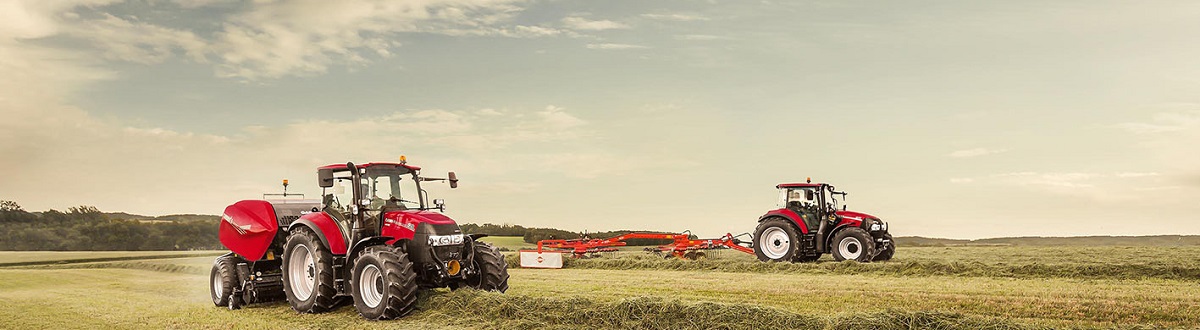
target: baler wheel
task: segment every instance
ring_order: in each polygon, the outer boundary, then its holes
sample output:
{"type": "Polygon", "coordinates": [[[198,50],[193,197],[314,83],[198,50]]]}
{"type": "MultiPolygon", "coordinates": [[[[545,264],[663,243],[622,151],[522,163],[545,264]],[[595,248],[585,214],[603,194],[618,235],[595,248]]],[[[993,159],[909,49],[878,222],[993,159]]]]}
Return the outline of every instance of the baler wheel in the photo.
{"type": "Polygon", "coordinates": [[[219,307],[225,307],[230,303],[231,297],[234,290],[234,286],[237,281],[235,269],[235,262],[232,256],[223,256],[217,258],[214,263],[210,273],[210,295],[215,305],[219,307]]]}
{"type": "Polygon", "coordinates": [[[294,310],[301,313],[322,313],[331,310],[335,305],[337,292],[334,287],[333,258],[328,248],[322,245],[320,240],[307,227],[292,231],[287,240],[282,261],[282,277],[284,290],[289,303],[294,310]]]}
{"type": "Polygon", "coordinates": [[[417,292],[416,274],[411,260],[403,249],[385,245],[369,246],[361,253],[354,263],[351,279],[351,293],[354,300],[354,304],[360,315],[369,320],[382,320],[398,318],[409,314],[415,309],[417,292]]]}
{"type": "Polygon", "coordinates": [[[477,275],[472,276],[467,279],[467,285],[479,290],[505,292],[508,288],[509,275],[507,269],[507,265],[502,254],[494,247],[488,243],[476,241],[474,243],[474,265],[478,271],[477,275]]]}
{"type": "Polygon", "coordinates": [[[870,262],[876,255],[874,242],[866,231],[857,227],[851,227],[840,231],[834,237],[832,249],[832,254],[835,260],[840,261],[849,260],[853,260],[861,262],[870,262]]]}

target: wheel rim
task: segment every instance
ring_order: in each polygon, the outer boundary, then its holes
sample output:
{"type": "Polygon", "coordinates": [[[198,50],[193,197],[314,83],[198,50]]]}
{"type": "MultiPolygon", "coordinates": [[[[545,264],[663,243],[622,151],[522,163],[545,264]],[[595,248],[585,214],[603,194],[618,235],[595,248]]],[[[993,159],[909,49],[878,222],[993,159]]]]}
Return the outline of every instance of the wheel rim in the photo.
{"type": "Polygon", "coordinates": [[[374,265],[367,265],[363,270],[359,277],[359,294],[364,304],[373,308],[379,305],[383,298],[383,290],[384,286],[382,273],[378,267],[374,265]]]}
{"type": "Polygon", "coordinates": [[[790,239],[785,231],[779,227],[772,227],[765,230],[759,239],[758,245],[765,256],[771,259],[781,259],[786,255],[790,248],[790,239]]]}
{"type": "Polygon", "coordinates": [[[845,237],[839,244],[839,252],[842,257],[846,259],[857,259],[861,256],[862,252],[862,244],[857,238],[853,237],[845,237]]]}
{"type": "Polygon", "coordinates": [[[212,283],[213,291],[216,297],[220,299],[224,297],[223,293],[223,289],[222,276],[218,271],[214,277],[213,275],[212,283]]]}
{"type": "Polygon", "coordinates": [[[309,299],[313,292],[315,286],[316,274],[316,268],[314,259],[308,247],[304,245],[298,245],[293,250],[289,259],[289,281],[291,285],[293,295],[299,300],[303,301],[309,299]]]}

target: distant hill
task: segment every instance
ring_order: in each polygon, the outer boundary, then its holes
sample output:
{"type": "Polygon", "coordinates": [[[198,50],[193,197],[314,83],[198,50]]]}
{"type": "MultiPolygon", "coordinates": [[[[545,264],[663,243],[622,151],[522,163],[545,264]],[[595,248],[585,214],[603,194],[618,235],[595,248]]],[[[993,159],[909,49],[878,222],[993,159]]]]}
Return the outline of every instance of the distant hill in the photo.
{"type": "Polygon", "coordinates": [[[974,240],[930,238],[916,236],[910,237],[895,237],[896,244],[900,246],[979,246],[998,245],[1021,246],[1193,246],[1200,245],[1200,235],[1157,235],[1155,236],[1091,236],[1069,237],[1013,237],[978,239],[974,240]]]}
{"type": "Polygon", "coordinates": [[[220,217],[215,215],[187,214],[177,214],[158,216],[148,216],[133,214],[122,212],[108,212],[104,215],[109,219],[129,220],[148,221],[154,222],[163,221],[191,221],[200,220],[215,221],[220,219],[220,217]]]}

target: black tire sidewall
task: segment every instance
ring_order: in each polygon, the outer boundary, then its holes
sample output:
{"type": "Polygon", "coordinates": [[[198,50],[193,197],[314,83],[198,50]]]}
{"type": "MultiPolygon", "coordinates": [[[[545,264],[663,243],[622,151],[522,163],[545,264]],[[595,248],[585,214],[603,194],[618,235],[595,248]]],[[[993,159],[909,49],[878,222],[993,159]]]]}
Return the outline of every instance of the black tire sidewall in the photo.
{"type": "Polygon", "coordinates": [[[363,317],[372,320],[379,319],[385,313],[390,292],[386,288],[392,284],[388,282],[387,270],[383,261],[375,254],[363,252],[357,259],[352,269],[350,281],[351,295],[353,298],[354,305],[363,317]],[[360,293],[360,277],[363,271],[368,265],[373,265],[377,267],[384,279],[384,286],[383,295],[380,302],[375,307],[369,307],[365,305],[360,293]]]}
{"type": "Polygon", "coordinates": [[[312,239],[316,236],[305,229],[300,229],[290,234],[286,242],[282,262],[282,276],[284,289],[287,300],[295,311],[305,313],[315,313],[327,311],[330,306],[318,306],[318,301],[322,293],[321,289],[323,284],[332,287],[333,283],[323,283],[322,279],[328,277],[332,282],[332,256],[325,247],[321,246],[319,240],[312,239]],[[300,300],[292,293],[289,267],[293,251],[302,245],[307,247],[313,259],[317,274],[315,278],[313,290],[307,300],[300,300]]]}
{"type": "Polygon", "coordinates": [[[841,255],[840,246],[842,241],[849,237],[853,237],[859,241],[861,252],[858,258],[852,260],[863,262],[869,262],[875,255],[874,246],[875,242],[871,238],[870,234],[858,227],[850,227],[841,230],[835,235],[830,250],[835,260],[839,261],[850,260],[841,255]]]}
{"type": "Polygon", "coordinates": [[[791,261],[795,258],[798,251],[797,247],[800,243],[799,238],[800,238],[795,226],[790,220],[777,217],[771,217],[760,222],[755,231],[752,244],[756,257],[761,261],[774,261],[778,262],[791,261]],[[761,236],[764,232],[773,227],[779,227],[789,236],[789,250],[780,259],[772,259],[763,253],[759,245],[761,241],[761,236]]]}
{"type": "Polygon", "coordinates": [[[367,248],[357,257],[351,270],[350,281],[351,294],[355,307],[361,316],[369,320],[382,320],[398,318],[410,314],[416,307],[416,299],[418,287],[414,265],[403,248],[384,245],[375,245],[367,248]],[[359,279],[364,269],[371,265],[377,266],[383,278],[383,292],[380,303],[376,306],[366,306],[360,294],[360,284],[359,279]]]}
{"type": "Polygon", "coordinates": [[[474,251],[472,263],[476,267],[477,273],[472,279],[468,279],[465,284],[479,290],[505,292],[508,288],[508,283],[509,275],[507,269],[507,263],[503,254],[490,244],[484,242],[474,241],[474,251]]]}
{"type": "Polygon", "coordinates": [[[210,272],[209,284],[210,286],[210,296],[217,307],[226,307],[230,298],[232,295],[234,278],[229,270],[233,270],[227,266],[230,262],[227,258],[223,257],[217,259],[214,263],[210,272]],[[223,293],[221,297],[217,297],[216,289],[213,285],[213,280],[219,277],[221,278],[222,292],[223,293]],[[222,266],[226,266],[226,272],[222,271],[222,266]]]}

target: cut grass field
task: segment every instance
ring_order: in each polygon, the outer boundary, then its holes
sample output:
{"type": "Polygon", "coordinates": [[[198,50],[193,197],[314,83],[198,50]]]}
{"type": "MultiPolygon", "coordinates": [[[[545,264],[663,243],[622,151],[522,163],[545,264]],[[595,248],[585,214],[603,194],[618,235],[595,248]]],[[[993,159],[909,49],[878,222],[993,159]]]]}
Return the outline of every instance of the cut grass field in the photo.
{"type": "Polygon", "coordinates": [[[510,251],[516,251],[522,249],[535,249],[537,244],[528,243],[524,241],[523,237],[517,236],[487,236],[479,240],[481,241],[489,243],[496,247],[510,251]]]}
{"type": "Polygon", "coordinates": [[[1197,269],[1197,248],[1099,248],[1033,249],[1009,247],[959,247],[951,248],[903,248],[894,262],[847,266],[829,261],[800,265],[760,264],[744,256],[727,252],[711,260],[695,262],[649,258],[633,252],[614,260],[575,260],[568,269],[550,270],[512,269],[508,294],[438,290],[421,295],[418,312],[401,320],[374,322],[363,321],[349,305],[327,314],[298,315],[284,303],[262,304],[233,312],[212,306],[207,293],[207,272],[213,257],[32,265],[0,268],[0,328],[417,328],[646,328],[685,329],[689,328],[964,329],[1200,327],[1200,279],[1125,276],[1076,278],[1056,272],[1020,274],[953,273],[949,274],[884,272],[870,268],[907,263],[958,263],[996,267],[1082,267],[1119,262],[1156,267],[1172,264],[1186,269],[1197,269]],[[719,263],[772,266],[763,270],[705,269],[719,263]],[[804,267],[836,269],[811,272],[804,267]]]}

